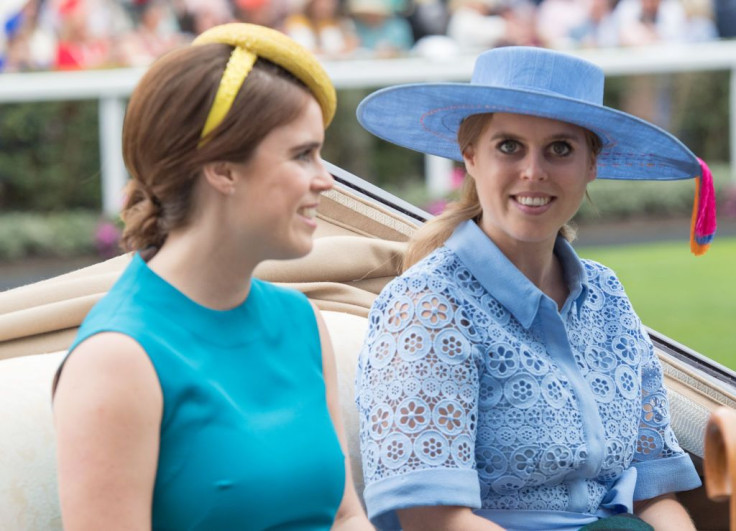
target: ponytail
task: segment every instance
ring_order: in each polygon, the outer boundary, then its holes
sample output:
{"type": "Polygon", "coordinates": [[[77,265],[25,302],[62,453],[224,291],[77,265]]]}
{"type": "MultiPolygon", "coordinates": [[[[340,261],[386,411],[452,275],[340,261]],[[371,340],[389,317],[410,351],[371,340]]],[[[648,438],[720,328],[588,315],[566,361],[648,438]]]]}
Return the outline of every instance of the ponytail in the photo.
{"type": "Polygon", "coordinates": [[[482,213],[474,178],[466,176],[461,189],[460,198],[447,206],[443,213],[428,222],[416,232],[404,256],[403,267],[404,271],[422,259],[444,243],[461,223],[473,219],[479,219],[482,213]]]}

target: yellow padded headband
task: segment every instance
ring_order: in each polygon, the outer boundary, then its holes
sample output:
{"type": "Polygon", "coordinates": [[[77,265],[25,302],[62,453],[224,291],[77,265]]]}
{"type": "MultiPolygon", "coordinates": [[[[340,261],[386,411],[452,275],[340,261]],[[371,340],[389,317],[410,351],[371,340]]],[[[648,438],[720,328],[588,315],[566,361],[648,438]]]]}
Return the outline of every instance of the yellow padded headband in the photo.
{"type": "Polygon", "coordinates": [[[197,37],[192,44],[197,45],[217,43],[235,46],[224,72],[201,135],[203,138],[220,124],[232,106],[235,98],[252,67],[258,57],[266,59],[280,66],[292,74],[307,86],[321,107],[325,128],[333,120],[336,107],[336,93],[327,73],[312,53],[281,32],[266,27],[244,23],[232,23],[211,28],[197,37]]]}

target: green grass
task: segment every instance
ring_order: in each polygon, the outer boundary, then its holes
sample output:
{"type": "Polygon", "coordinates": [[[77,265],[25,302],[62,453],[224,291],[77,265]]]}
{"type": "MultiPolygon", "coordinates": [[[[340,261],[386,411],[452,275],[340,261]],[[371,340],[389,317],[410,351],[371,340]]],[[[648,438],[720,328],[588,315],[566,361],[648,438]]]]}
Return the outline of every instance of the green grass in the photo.
{"type": "Polygon", "coordinates": [[[730,368],[736,369],[736,238],[717,238],[709,251],[705,256],[696,257],[689,253],[686,242],[607,247],[585,247],[578,250],[581,256],[596,260],[612,268],[620,278],[638,314],[646,325],[730,368]]]}

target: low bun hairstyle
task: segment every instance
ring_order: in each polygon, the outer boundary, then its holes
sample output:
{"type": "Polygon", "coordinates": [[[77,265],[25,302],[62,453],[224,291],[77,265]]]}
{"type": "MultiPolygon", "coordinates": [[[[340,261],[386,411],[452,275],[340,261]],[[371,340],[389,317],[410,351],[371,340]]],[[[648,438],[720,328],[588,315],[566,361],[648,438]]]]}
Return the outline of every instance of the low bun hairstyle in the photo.
{"type": "Polygon", "coordinates": [[[125,224],[121,244],[124,250],[133,251],[162,246],[170,232],[187,224],[190,216],[194,186],[205,164],[219,161],[246,162],[270,131],[297,118],[306,104],[309,92],[304,84],[284,69],[266,60],[258,59],[242,86],[225,118],[209,136],[206,143],[199,145],[202,130],[233,47],[225,44],[208,44],[180,49],[166,54],[150,67],[132,94],[127,109],[123,129],[123,157],[131,178],[128,184],[121,216],[125,224]]]}

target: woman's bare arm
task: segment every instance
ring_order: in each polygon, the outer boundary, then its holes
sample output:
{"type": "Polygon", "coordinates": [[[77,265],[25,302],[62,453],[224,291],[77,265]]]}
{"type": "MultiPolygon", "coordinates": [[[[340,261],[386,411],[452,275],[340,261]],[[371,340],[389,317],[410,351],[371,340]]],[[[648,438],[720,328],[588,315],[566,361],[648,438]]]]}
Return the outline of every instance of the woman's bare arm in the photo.
{"type": "Polygon", "coordinates": [[[54,397],[54,412],[57,443],[59,491],[64,529],[68,531],[91,530],[151,530],[151,509],[158,455],[160,425],[163,408],[163,400],[159,382],[150,360],[138,343],[126,336],[114,333],[103,333],[92,337],[80,344],[66,362],[54,397]]]}
{"type": "Polygon", "coordinates": [[[357,495],[352,478],[352,473],[338,396],[336,361],[328,331],[318,308],[313,305],[319,329],[322,350],[323,372],[326,388],[327,403],[331,418],[336,430],[345,459],[345,491],[333,525],[333,530],[350,530],[361,531],[374,529],[368,519],[357,495]]]}
{"type": "Polygon", "coordinates": [[[658,530],[677,531],[695,531],[696,529],[689,515],[685,509],[677,500],[674,494],[669,493],[651,499],[639,501],[634,503],[634,510],[635,514],[658,530]]]}
{"type": "Polygon", "coordinates": [[[486,519],[475,515],[470,508],[455,506],[422,506],[397,511],[402,528],[406,531],[418,531],[430,529],[441,531],[493,531],[502,530],[503,528],[486,519]]]}

